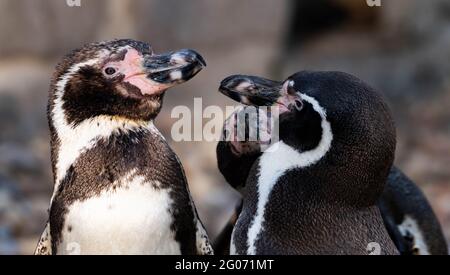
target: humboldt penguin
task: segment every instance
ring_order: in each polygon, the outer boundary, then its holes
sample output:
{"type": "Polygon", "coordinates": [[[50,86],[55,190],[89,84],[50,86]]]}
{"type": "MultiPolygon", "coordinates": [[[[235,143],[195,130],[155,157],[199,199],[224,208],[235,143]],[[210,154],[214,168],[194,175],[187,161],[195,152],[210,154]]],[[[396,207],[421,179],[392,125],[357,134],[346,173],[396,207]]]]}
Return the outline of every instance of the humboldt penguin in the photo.
{"type": "MultiPolygon", "coordinates": [[[[393,166],[390,170],[386,184],[377,204],[381,212],[386,229],[401,254],[447,254],[447,246],[440,225],[433,211],[426,198],[418,187],[397,168],[393,166]]],[[[235,75],[227,78],[222,82],[219,91],[235,100],[247,105],[262,106],[272,106],[280,97],[283,83],[254,76],[235,75]]],[[[244,186],[253,163],[263,154],[258,146],[242,146],[250,143],[249,142],[219,142],[217,153],[219,168],[229,183],[236,188],[244,186]]],[[[222,249],[224,242],[229,244],[233,221],[237,219],[233,217],[228,226],[222,233],[217,241],[222,253],[227,251],[222,249]]]]}
{"type": "Polygon", "coordinates": [[[194,77],[206,64],[202,57],[193,50],[181,50],[163,54],[155,54],[149,44],[132,40],[122,39],[87,45],[68,54],[57,67],[51,82],[48,105],[48,117],[51,136],[51,157],[54,176],[54,190],[50,204],[48,223],[36,249],[36,254],[211,254],[212,250],[205,230],[198,216],[189,191],[183,168],[177,157],[154,124],[154,120],[160,111],[165,91],[194,77]]]}

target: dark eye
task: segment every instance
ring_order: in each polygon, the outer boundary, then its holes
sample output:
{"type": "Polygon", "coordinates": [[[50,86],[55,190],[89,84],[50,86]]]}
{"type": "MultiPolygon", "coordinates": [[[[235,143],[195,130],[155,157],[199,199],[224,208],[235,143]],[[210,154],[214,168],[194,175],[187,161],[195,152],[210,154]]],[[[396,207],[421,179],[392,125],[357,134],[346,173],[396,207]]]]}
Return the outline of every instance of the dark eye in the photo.
{"type": "Polygon", "coordinates": [[[107,67],[105,70],[105,74],[107,75],[111,75],[110,76],[115,74],[117,71],[115,68],[111,67],[107,67]]]}

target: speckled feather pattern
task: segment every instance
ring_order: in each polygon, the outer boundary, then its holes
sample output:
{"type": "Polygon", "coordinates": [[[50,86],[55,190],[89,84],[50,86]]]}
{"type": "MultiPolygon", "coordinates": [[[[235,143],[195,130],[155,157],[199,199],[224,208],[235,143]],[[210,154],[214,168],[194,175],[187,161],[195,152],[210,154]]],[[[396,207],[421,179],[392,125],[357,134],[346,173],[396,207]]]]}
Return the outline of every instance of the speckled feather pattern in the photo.
{"type": "MultiPolygon", "coordinates": [[[[160,228],[154,228],[157,224],[151,223],[152,228],[159,232],[166,232],[180,248],[168,250],[156,248],[137,250],[143,254],[155,252],[177,252],[183,254],[212,254],[212,250],[205,230],[199,219],[192,200],[181,163],[154,125],[152,119],[159,113],[162,102],[162,95],[142,97],[131,85],[123,86],[120,78],[107,80],[101,74],[100,67],[111,59],[120,60],[124,55],[124,49],[132,48],[143,55],[152,54],[152,48],[146,43],[124,39],[90,44],[73,51],[57,66],[50,88],[48,107],[48,114],[51,137],[52,163],[55,185],[49,212],[49,221],[36,249],[36,254],[58,254],[63,252],[58,250],[68,237],[80,234],[80,228],[75,227],[93,218],[95,212],[83,210],[87,207],[101,207],[108,203],[122,203],[126,197],[137,199],[133,203],[145,202],[144,194],[165,201],[158,205],[167,224],[160,228]],[[67,222],[68,217],[77,224],[67,222]],[[129,96],[122,95],[125,89],[129,96]]],[[[121,212],[114,212],[118,218],[109,220],[112,229],[117,228],[109,233],[120,232],[120,228],[127,227],[127,217],[121,212]]],[[[102,245],[113,240],[106,234],[104,239],[91,240],[99,243],[99,247],[90,247],[89,253],[109,254],[114,252],[101,250],[102,245]]],[[[127,254],[127,245],[130,249],[138,243],[134,242],[122,244],[120,253],[127,254]]],[[[145,235],[145,227],[135,227],[136,234],[140,231],[145,235]]],[[[84,240],[87,233],[79,235],[84,240]]]]}

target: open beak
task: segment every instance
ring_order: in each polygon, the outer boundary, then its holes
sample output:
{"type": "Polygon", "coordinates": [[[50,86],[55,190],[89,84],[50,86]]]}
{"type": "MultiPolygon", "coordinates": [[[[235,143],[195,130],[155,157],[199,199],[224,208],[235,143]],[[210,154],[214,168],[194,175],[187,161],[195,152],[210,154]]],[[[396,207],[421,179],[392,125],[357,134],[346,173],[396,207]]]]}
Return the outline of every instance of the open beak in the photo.
{"type": "Polygon", "coordinates": [[[219,90],[220,92],[234,100],[246,105],[257,106],[278,106],[281,112],[296,110],[301,110],[303,106],[300,94],[295,91],[292,81],[279,82],[255,76],[234,75],[226,78],[222,81],[219,90]]]}
{"type": "Polygon", "coordinates": [[[259,106],[272,106],[277,100],[280,94],[280,90],[282,86],[281,82],[271,80],[255,76],[237,75],[233,75],[224,79],[220,84],[219,91],[225,95],[236,101],[246,105],[259,106]]]}
{"type": "Polygon", "coordinates": [[[151,55],[145,56],[144,63],[144,68],[147,75],[147,78],[165,87],[170,87],[187,81],[192,78],[206,66],[206,63],[202,56],[193,50],[185,49],[160,55],[151,55]]]}

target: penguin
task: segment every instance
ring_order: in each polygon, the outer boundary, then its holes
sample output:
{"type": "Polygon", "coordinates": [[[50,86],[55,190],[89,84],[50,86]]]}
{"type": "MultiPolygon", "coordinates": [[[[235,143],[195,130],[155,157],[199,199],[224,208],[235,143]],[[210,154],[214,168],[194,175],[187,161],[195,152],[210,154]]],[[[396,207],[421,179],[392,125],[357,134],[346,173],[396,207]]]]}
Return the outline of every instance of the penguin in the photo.
{"type": "Polygon", "coordinates": [[[207,65],[204,60],[196,51],[186,49],[163,54],[155,54],[149,44],[129,39],[121,39],[89,44],[68,54],[56,68],[50,87],[48,106],[48,117],[51,136],[51,156],[54,179],[54,190],[50,203],[48,222],[34,254],[213,254],[207,234],[199,218],[190,194],[183,168],[178,158],[153,123],[161,109],[165,91],[192,78],[207,65]]]}
{"type": "MultiPolygon", "coordinates": [[[[448,253],[446,242],[439,223],[428,201],[419,188],[396,167],[392,165],[382,194],[377,203],[387,230],[391,238],[402,255],[416,254],[423,255],[429,254],[440,255],[448,253]]],[[[219,91],[233,99],[247,105],[262,106],[271,106],[280,95],[281,88],[284,83],[254,76],[235,75],[227,78],[222,82],[219,91]]],[[[252,165],[261,156],[260,147],[242,146],[250,142],[232,142],[220,141],[217,148],[217,154],[219,169],[230,184],[236,188],[242,187],[245,183],[252,165]]],[[[229,243],[232,229],[233,217],[216,242],[219,249],[222,243],[229,243]]]]}
{"type": "Polygon", "coordinates": [[[387,184],[381,197],[378,203],[387,229],[399,250],[404,255],[448,255],[448,250],[447,243],[439,222],[432,208],[424,194],[416,184],[404,174],[401,170],[394,166],[391,170],[388,179],[387,184]]]}
{"type": "MultiPolygon", "coordinates": [[[[376,203],[382,192],[394,159],[395,145],[395,127],[387,107],[378,93],[358,79],[348,74],[335,72],[300,72],[289,77],[283,84],[278,98],[271,103],[279,108],[279,139],[260,155],[250,169],[243,192],[244,196],[243,207],[233,231],[230,249],[231,254],[261,255],[294,254],[365,254],[374,253],[394,255],[398,252],[386,229],[379,209],[376,203]]],[[[258,112],[259,117],[268,116],[267,112],[258,112]]],[[[233,149],[238,152],[240,146],[233,149]]]]}

